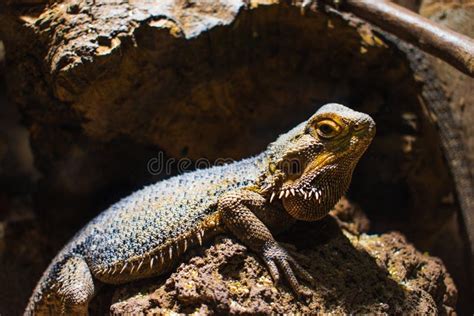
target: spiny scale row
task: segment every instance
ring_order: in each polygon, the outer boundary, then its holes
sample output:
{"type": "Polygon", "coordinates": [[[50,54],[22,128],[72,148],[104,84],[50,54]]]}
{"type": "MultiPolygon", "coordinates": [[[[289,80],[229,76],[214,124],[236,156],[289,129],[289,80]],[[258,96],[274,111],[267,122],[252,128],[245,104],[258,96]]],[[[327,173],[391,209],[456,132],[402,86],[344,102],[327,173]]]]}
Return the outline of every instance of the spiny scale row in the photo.
{"type": "MultiPolygon", "coordinates": [[[[299,195],[305,199],[311,199],[313,195],[315,199],[319,201],[319,200],[322,195],[322,190],[324,189],[310,188],[306,189],[306,190],[302,188],[300,189],[289,188],[289,189],[280,190],[279,194],[278,195],[278,199],[282,199],[284,197],[286,198],[290,196],[290,194],[293,196],[299,195]]],[[[273,198],[277,197],[277,193],[276,192],[272,192],[270,199],[270,203],[275,199],[273,198]]]]}
{"type": "MultiPolygon", "coordinates": [[[[134,271],[138,272],[141,269],[146,258],[144,258],[138,263],[137,267],[135,271],[135,264],[134,263],[126,262],[122,265],[120,270],[118,270],[120,264],[117,264],[111,267],[105,269],[101,269],[97,272],[99,275],[103,275],[107,274],[112,276],[118,272],[118,274],[122,274],[127,268],[130,263],[131,267],[129,272],[131,275],[134,271]]],[[[176,247],[176,254],[179,255],[180,253],[179,242],[182,241],[183,243],[183,249],[181,253],[187,252],[188,246],[188,240],[185,236],[182,240],[177,240],[174,244],[170,244],[168,249],[169,251],[169,260],[171,261],[173,258],[173,248],[176,247]]],[[[149,262],[151,270],[156,262],[159,262],[162,266],[165,262],[165,257],[161,251],[155,255],[151,256],[151,257],[149,262]]],[[[204,231],[198,230],[195,234],[196,239],[199,245],[203,244],[204,231]]],[[[150,256],[149,254],[143,255],[146,257],[150,256]]]]}

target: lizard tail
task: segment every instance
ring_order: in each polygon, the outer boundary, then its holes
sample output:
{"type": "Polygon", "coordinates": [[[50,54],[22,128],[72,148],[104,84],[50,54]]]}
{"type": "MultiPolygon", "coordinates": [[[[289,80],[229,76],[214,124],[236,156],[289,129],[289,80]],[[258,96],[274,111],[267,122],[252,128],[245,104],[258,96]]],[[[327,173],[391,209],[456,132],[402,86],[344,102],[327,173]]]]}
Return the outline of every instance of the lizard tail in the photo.
{"type": "Polygon", "coordinates": [[[49,274],[49,268],[43,275],[33,291],[32,295],[30,297],[27,305],[24,312],[23,316],[44,315],[51,315],[53,311],[47,311],[47,305],[45,301],[46,299],[45,293],[46,289],[46,284],[48,279],[47,274],[49,274]]]}

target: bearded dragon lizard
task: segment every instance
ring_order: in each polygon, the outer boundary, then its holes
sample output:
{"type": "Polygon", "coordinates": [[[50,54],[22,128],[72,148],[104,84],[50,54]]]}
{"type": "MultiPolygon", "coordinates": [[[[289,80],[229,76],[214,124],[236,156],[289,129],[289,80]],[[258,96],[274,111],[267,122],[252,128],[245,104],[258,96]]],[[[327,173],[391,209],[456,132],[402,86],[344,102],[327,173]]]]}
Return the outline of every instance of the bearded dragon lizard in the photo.
{"type": "Polygon", "coordinates": [[[159,275],[170,270],[181,254],[194,245],[201,244],[216,234],[230,232],[261,257],[276,283],[282,274],[297,295],[304,292],[296,276],[311,282],[313,277],[300,266],[272,236],[286,229],[297,220],[315,221],[325,216],[347,190],[356,164],[370,143],[375,133],[375,124],[370,116],[350,109],[342,105],[332,103],[323,106],[310,118],[277,139],[260,155],[229,164],[182,174],[146,187],[121,200],[99,215],[74,236],[53,260],[38,283],[26,308],[25,315],[42,314],[87,314],[88,305],[94,294],[98,283],[119,284],[159,275]]]}

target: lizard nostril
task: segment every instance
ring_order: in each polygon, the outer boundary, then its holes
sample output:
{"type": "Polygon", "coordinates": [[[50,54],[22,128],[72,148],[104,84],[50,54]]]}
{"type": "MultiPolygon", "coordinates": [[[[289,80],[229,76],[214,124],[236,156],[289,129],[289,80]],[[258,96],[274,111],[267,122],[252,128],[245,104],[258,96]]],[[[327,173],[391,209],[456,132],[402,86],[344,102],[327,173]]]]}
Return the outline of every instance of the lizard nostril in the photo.
{"type": "Polygon", "coordinates": [[[353,125],[353,127],[355,131],[359,131],[365,128],[366,126],[365,124],[357,123],[353,125]]]}

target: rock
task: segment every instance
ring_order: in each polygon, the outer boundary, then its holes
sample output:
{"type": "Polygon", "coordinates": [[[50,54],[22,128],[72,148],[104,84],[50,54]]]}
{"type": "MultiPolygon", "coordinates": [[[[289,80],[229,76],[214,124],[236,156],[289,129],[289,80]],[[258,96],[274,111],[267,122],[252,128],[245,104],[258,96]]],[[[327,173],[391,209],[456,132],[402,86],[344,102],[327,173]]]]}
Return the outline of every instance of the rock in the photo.
{"type": "MultiPolygon", "coordinates": [[[[444,87],[451,98],[451,106],[460,124],[461,129],[465,135],[474,135],[474,109],[470,105],[474,104],[474,96],[472,92],[474,85],[474,78],[464,75],[448,64],[438,59],[431,57],[435,71],[444,85],[444,87]]],[[[470,37],[474,37],[474,1],[470,0],[461,2],[449,0],[442,1],[436,0],[424,0],[420,10],[421,14],[442,25],[470,37]]],[[[474,139],[471,137],[466,137],[467,154],[470,159],[471,165],[474,166],[474,139]]]]}
{"type": "MultiPolygon", "coordinates": [[[[452,280],[440,260],[418,251],[398,232],[375,235],[349,231],[336,224],[360,225],[360,217],[353,217],[348,221],[350,215],[348,210],[355,207],[346,200],[333,212],[333,216],[316,223],[299,224],[281,237],[292,254],[315,278],[315,285],[303,284],[312,292],[308,297],[297,300],[285,283],[275,286],[262,261],[234,238],[218,237],[208,246],[193,250],[172,274],[155,280],[144,281],[114,289],[109,288],[108,293],[100,295],[109,297],[111,315],[136,314],[171,314],[175,313],[216,314],[411,314],[454,314],[457,292],[452,280]]],[[[107,302],[102,302],[103,313],[107,311],[107,302]]],[[[100,307],[95,303],[96,312],[100,307]]]]}
{"type": "MultiPolygon", "coordinates": [[[[471,164],[471,170],[474,170],[474,123],[474,95],[472,91],[474,87],[474,79],[460,72],[448,64],[436,58],[430,56],[434,71],[440,79],[446,92],[450,97],[450,106],[456,118],[456,125],[465,137],[465,153],[471,164]]],[[[462,251],[465,246],[460,238],[440,238],[432,248],[438,256],[443,256],[445,264],[451,272],[459,290],[458,313],[463,314],[474,314],[474,303],[472,299],[474,295],[474,286],[463,264],[464,255],[462,251]]],[[[465,35],[474,37],[474,1],[470,0],[463,1],[447,0],[424,0],[420,9],[420,14],[438,23],[465,35]]],[[[441,236],[453,236],[453,232],[459,231],[459,221],[451,220],[441,231],[441,236]]]]}

